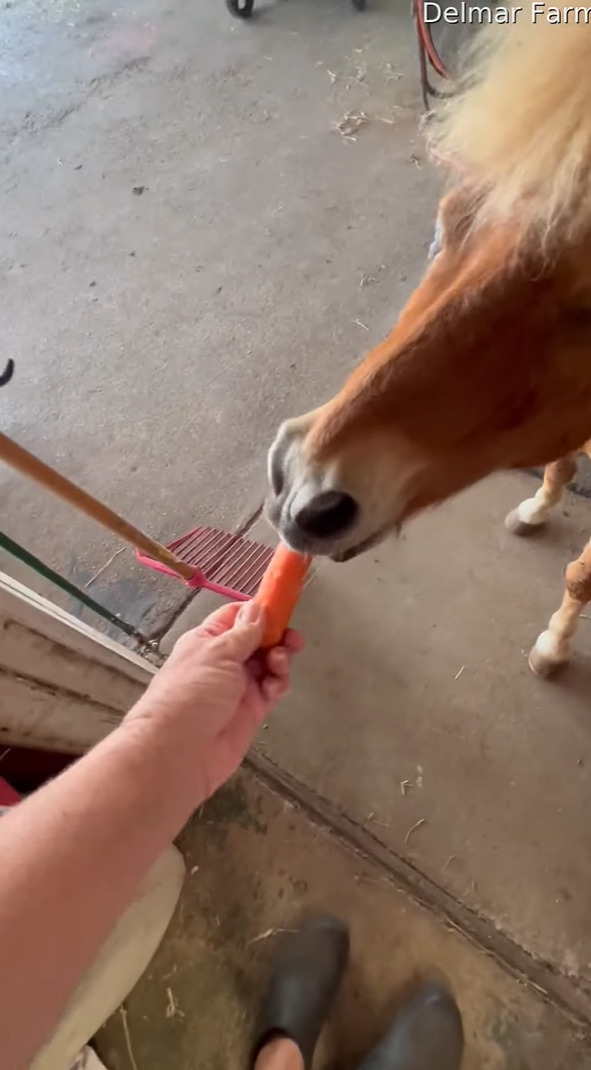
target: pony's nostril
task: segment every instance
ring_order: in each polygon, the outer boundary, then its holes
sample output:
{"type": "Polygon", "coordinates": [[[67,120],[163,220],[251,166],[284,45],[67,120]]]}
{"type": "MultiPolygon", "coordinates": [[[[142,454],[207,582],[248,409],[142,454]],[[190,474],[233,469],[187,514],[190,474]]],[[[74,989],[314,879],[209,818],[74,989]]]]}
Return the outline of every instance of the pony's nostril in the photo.
{"type": "Polygon", "coordinates": [[[276,452],[271,455],[269,466],[269,481],[274,495],[279,498],[284,490],[284,482],[283,467],[280,459],[276,452]]]}
{"type": "Polygon", "coordinates": [[[276,497],[280,497],[284,487],[284,479],[282,469],[280,465],[277,461],[272,461],[270,469],[270,481],[273,492],[276,497]]]}
{"type": "Polygon", "coordinates": [[[307,535],[319,539],[340,536],[350,528],[356,519],[359,511],[357,503],[351,496],[345,493],[334,491],[327,491],[316,496],[293,517],[300,529],[307,535]]]}

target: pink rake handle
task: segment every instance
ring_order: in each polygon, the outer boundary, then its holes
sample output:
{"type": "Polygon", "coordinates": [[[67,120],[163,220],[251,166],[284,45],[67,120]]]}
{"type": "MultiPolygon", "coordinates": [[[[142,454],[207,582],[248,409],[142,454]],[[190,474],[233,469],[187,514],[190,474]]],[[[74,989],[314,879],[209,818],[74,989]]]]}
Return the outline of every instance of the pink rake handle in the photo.
{"type": "MultiPolygon", "coordinates": [[[[195,568],[194,572],[190,579],[183,579],[184,584],[193,589],[204,589],[209,590],[232,601],[248,601],[250,596],[236,590],[209,580],[199,568],[195,568]]],[[[143,554],[136,549],[136,556],[139,562],[149,567],[153,570],[161,572],[176,579],[180,578],[178,573],[147,555],[143,554]]]]}

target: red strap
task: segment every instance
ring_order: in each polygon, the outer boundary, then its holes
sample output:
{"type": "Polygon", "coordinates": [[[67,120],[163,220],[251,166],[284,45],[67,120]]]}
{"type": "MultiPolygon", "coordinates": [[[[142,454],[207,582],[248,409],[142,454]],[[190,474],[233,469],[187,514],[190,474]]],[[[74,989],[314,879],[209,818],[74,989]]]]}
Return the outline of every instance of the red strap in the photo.
{"type": "Polygon", "coordinates": [[[20,797],[16,791],[2,778],[0,776],[0,806],[7,807],[15,805],[20,801],[20,797]]]}

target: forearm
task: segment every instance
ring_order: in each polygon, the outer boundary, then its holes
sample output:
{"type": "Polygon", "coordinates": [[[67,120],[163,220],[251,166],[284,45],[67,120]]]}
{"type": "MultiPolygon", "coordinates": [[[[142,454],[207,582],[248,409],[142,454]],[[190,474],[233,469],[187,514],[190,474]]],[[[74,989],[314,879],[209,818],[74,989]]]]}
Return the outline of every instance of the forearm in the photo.
{"type": "Polygon", "coordinates": [[[116,921],[130,903],[149,868],[182,827],[192,811],[196,796],[189,756],[181,738],[175,739],[175,726],[155,721],[123,726],[62,775],[0,819],[0,954],[1,1061],[3,1070],[23,1070],[44,1041],[72,992],[116,921]]]}

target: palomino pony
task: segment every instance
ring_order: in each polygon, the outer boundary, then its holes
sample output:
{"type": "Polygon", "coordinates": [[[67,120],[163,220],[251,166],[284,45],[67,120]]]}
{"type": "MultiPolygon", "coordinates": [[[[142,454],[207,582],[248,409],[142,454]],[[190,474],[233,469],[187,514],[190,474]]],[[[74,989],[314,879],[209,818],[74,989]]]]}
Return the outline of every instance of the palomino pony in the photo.
{"type": "MultiPolygon", "coordinates": [[[[267,514],[283,538],[295,549],[344,561],[368,549],[423,509],[433,506],[495,471],[547,465],[542,487],[507,518],[508,528],[521,534],[542,525],[574,473],[576,454],[591,447],[591,27],[567,19],[557,26],[523,13],[521,25],[488,27],[479,35],[464,84],[431,125],[431,147],[468,177],[439,206],[441,246],[388,338],[369,354],[334,399],[312,412],[283,424],[270,451],[267,514]]],[[[567,567],[564,600],[530,653],[532,670],[546,675],[568,660],[571,640],[583,607],[591,600],[591,542],[578,560],[567,567]]]]}

